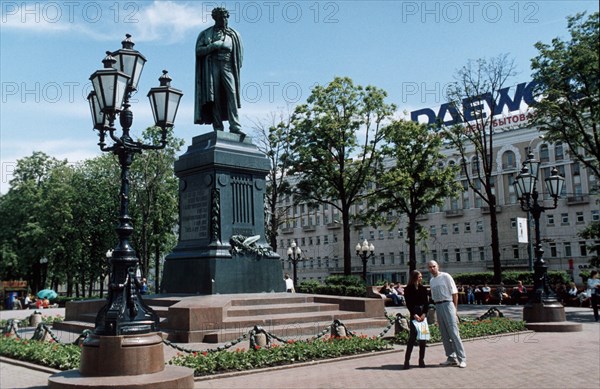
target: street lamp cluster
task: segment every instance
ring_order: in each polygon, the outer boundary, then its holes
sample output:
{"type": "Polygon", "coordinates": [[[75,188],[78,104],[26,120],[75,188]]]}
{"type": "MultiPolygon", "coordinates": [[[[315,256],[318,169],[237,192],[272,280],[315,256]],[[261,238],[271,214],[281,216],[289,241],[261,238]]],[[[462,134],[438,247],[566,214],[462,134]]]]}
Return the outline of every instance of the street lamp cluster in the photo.
{"type": "Polygon", "coordinates": [[[539,303],[554,300],[548,285],[547,274],[548,267],[543,258],[543,251],[541,243],[539,219],[543,211],[557,208],[557,202],[563,187],[564,182],[564,178],[559,175],[557,169],[553,168],[550,176],[545,179],[547,191],[553,200],[553,205],[549,207],[543,206],[540,202],[537,186],[540,161],[536,161],[532,153],[529,153],[528,158],[523,164],[522,170],[515,178],[513,185],[523,211],[528,212],[532,215],[534,221],[535,233],[534,294],[532,303],[539,303]]]}
{"type": "Polygon", "coordinates": [[[365,238],[362,244],[358,243],[355,248],[357,256],[359,256],[362,260],[363,265],[362,276],[364,281],[367,282],[367,260],[374,255],[375,248],[373,244],[368,242],[365,238]]]}
{"type": "Polygon", "coordinates": [[[288,260],[292,263],[293,267],[293,278],[294,286],[297,287],[297,263],[303,259],[301,256],[302,254],[302,250],[297,245],[295,241],[292,241],[290,246],[287,250],[288,260]]]}
{"type": "Polygon", "coordinates": [[[129,108],[131,96],[137,91],[137,87],[146,59],[141,53],[133,49],[134,43],[131,39],[131,35],[127,34],[121,49],[114,52],[107,52],[103,62],[104,68],[93,73],[90,78],[93,88],[88,97],[94,128],[98,132],[100,149],[105,152],[110,152],[118,156],[121,172],[120,205],[119,224],[116,230],[119,241],[109,257],[111,271],[109,285],[107,305],[97,314],[95,332],[99,335],[115,335],[142,334],[157,331],[158,317],[154,311],[143,302],[139,290],[141,286],[135,276],[138,261],[135,251],[128,241],[134,230],[128,212],[129,198],[129,169],[133,161],[134,155],[149,149],[156,150],[165,148],[167,141],[167,135],[173,124],[183,92],[170,86],[171,79],[165,69],[159,79],[160,86],[151,88],[148,94],[156,126],[161,128],[161,138],[157,144],[146,144],[132,139],[129,133],[133,122],[133,114],[129,108]],[[120,137],[114,125],[117,115],[122,128],[120,137]]]}

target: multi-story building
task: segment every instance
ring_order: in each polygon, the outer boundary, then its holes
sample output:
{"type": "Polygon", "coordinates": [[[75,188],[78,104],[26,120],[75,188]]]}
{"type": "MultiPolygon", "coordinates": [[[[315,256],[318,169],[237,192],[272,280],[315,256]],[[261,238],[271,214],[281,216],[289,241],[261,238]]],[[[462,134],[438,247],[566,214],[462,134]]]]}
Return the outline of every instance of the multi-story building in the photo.
{"type": "MultiPolygon", "coordinates": [[[[592,221],[600,221],[600,202],[598,178],[581,164],[571,158],[566,146],[560,143],[550,144],[542,139],[537,128],[528,127],[495,133],[494,138],[494,186],[497,204],[501,262],[503,270],[528,270],[534,256],[533,244],[534,234],[532,220],[529,236],[530,244],[517,243],[517,218],[528,217],[520,207],[512,184],[530,150],[541,163],[538,191],[545,192],[544,179],[549,176],[555,166],[566,181],[556,209],[547,211],[540,217],[540,231],[543,242],[544,258],[551,270],[573,270],[573,279],[581,284],[580,272],[588,263],[591,256],[587,247],[594,242],[579,238],[578,233],[592,221]]],[[[468,185],[463,171],[457,178],[465,189],[457,198],[446,199],[443,205],[420,217],[419,222],[429,233],[429,237],[417,245],[417,268],[425,272],[427,260],[437,260],[446,271],[453,273],[492,271],[491,236],[489,222],[489,208],[468,185]]],[[[292,271],[292,263],[285,261],[287,249],[294,239],[302,250],[304,260],[298,263],[298,282],[311,279],[322,280],[330,274],[343,274],[343,248],[341,218],[335,209],[324,204],[312,209],[303,203],[289,208],[286,222],[278,232],[278,248],[285,271],[292,271]]],[[[367,262],[367,282],[374,283],[383,279],[405,283],[408,278],[408,246],[406,240],[406,217],[393,211],[386,216],[390,223],[374,229],[365,225],[353,225],[351,229],[353,246],[366,239],[375,246],[375,253],[367,262]]],[[[456,150],[449,147],[443,150],[446,160],[440,162],[446,164],[461,164],[461,158],[456,150]]],[[[352,273],[362,275],[362,260],[353,254],[352,273]]],[[[476,170],[477,158],[466,161],[466,168],[476,170]]],[[[551,206],[553,201],[543,192],[544,205],[551,206]]],[[[282,206],[292,205],[294,200],[287,196],[282,202],[282,206]]]]}

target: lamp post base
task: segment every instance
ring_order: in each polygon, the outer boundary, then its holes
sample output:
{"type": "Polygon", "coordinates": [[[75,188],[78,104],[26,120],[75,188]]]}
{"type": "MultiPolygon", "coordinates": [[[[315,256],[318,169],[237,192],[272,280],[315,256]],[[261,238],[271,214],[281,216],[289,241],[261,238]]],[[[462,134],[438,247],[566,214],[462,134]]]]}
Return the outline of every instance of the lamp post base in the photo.
{"type": "Polygon", "coordinates": [[[577,323],[566,321],[566,317],[564,307],[558,301],[545,301],[547,302],[535,303],[528,303],[523,310],[523,319],[526,323],[526,327],[530,330],[538,332],[578,332],[583,330],[581,323],[577,323]]]}
{"type": "Polygon", "coordinates": [[[193,370],[174,366],[165,366],[162,338],[158,332],[148,334],[113,336],[102,336],[92,335],[84,341],[81,358],[80,369],[67,371],[50,376],[48,383],[49,388],[181,388],[192,388],[194,384],[193,377],[193,370]]]}
{"type": "Polygon", "coordinates": [[[566,320],[565,312],[563,305],[556,301],[551,302],[529,303],[524,306],[523,313],[523,320],[528,323],[549,322],[561,322],[566,320]]]}

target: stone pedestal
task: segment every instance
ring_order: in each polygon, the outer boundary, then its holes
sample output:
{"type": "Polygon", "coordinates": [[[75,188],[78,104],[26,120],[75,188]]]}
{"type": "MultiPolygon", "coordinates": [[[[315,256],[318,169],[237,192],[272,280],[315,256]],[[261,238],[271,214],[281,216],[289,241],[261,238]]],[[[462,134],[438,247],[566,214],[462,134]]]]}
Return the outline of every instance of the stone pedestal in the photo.
{"type": "Polygon", "coordinates": [[[79,370],[72,370],[55,374],[49,377],[48,388],[175,388],[194,388],[193,369],[171,366],[165,366],[164,353],[162,338],[158,332],[148,334],[113,336],[103,336],[91,335],[84,341],[79,370]]]}
{"type": "Polygon", "coordinates": [[[270,161],[257,148],[247,136],[219,131],[215,131],[195,137],[191,146],[175,163],[175,173],[180,180],[180,217],[178,246],[166,258],[161,286],[161,293],[209,294],[275,292],[284,292],[283,275],[279,256],[271,251],[265,239],[264,214],[266,176],[270,168],[270,161]],[[230,242],[233,235],[242,240],[249,237],[258,236],[258,240],[251,242],[250,248],[261,250],[260,256],[250,250],[235,250],[237,255],[232,255],[230,242]]]}
{"type": "Polygon", "coordinates": [[[551,322],[562,322],[566,320],[566,317],[563,305],[555,301],[553,302],[529,303],[523,307],[523,320],[528,323],[551,322]]]}

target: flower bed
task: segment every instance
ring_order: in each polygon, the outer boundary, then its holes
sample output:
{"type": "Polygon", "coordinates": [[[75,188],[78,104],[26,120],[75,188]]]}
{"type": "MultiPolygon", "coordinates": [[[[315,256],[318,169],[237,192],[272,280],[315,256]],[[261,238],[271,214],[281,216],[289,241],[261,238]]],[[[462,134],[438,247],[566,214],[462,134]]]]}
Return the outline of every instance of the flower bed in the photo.
{"type": "Polygon", "coordinates": [[[328,337],[311,341],[289,341],[282,345],[274,344],[269,347],[257,347],[248,350],[239,348],[232,351],[225,351],[194,353],[185,355],[180,354],[171,359],[168,364],[193,368],[195,376],[201,376],[232,371],[239,371],[311,361],[385,350],[392,348],[388,342],[376,337],[356,336],[354,337],[328,337]]]}
{"type": "MultiPolygon", "coordinates": [[[[459,322],[459,329],[462,340],[487,336],[492,336],[501,334],[518,332],[527,330],[525,322],[513,320],[502,317],[498,317],[481,320],[465,319],[459,322]]],[[[434,324],[429,324],[431,339],[428,343],[434,343],[441,342],[439,327],[434,324]]],[[[400,344],[407,344],[409,332],[405,331],[395,337],[395,341],[400,344]]]]}

